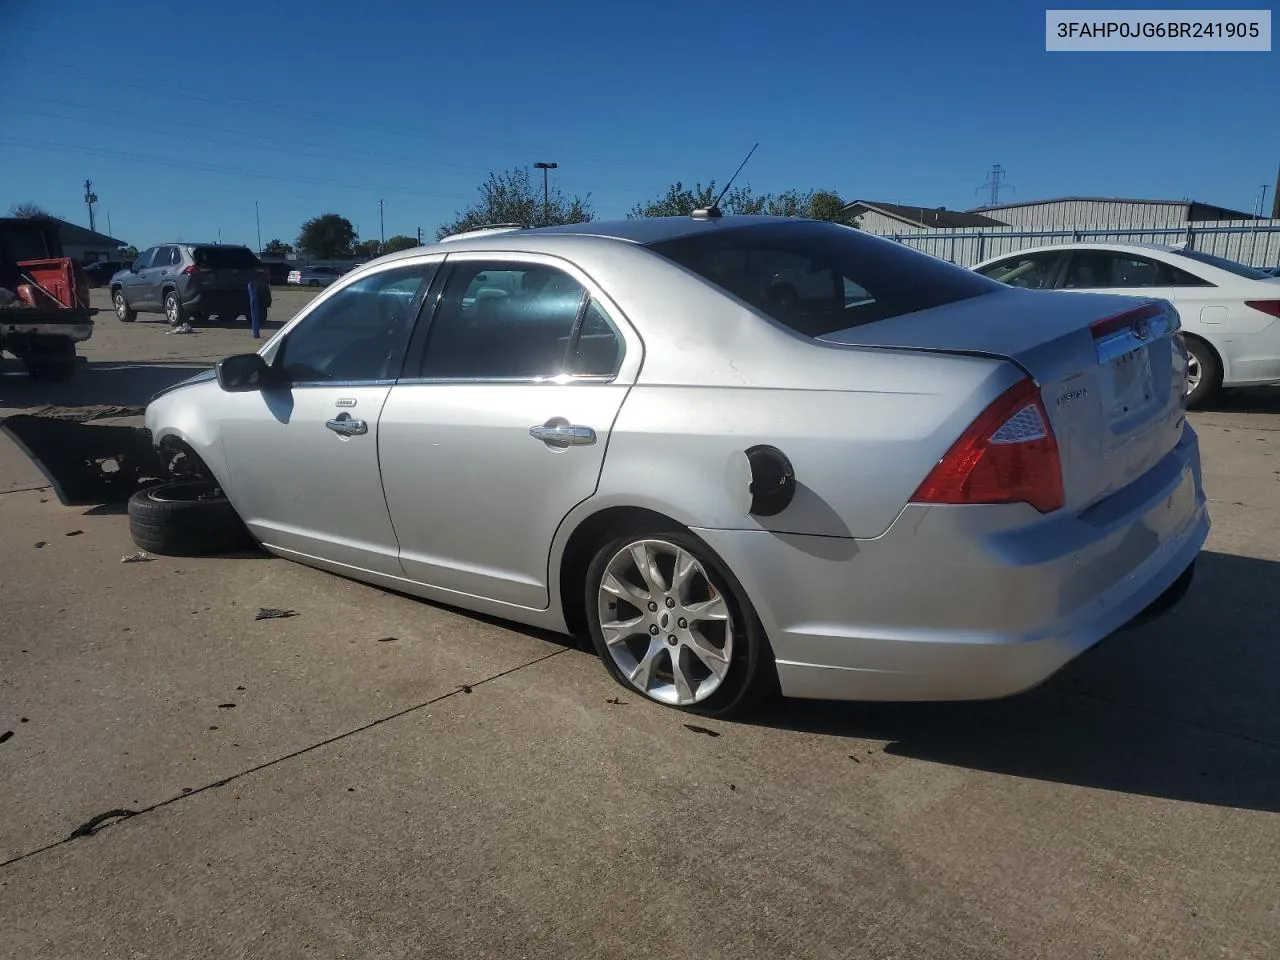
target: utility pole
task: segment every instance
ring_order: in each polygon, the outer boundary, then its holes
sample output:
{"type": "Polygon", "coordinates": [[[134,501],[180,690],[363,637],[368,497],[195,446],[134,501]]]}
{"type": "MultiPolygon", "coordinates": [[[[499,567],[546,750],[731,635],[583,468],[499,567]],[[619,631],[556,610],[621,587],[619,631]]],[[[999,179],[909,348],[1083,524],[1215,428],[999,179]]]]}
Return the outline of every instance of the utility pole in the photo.
{"type": "Polygon", "coordinates": [[[420,247],[422,244],[422,228],[419,226],[416,231],[417,243],[420,247]]]}
{"type": "Polygon", "coordinates": [[[380,230],[380,253],[384,247],[385,249],[385,232],[384,209],[384,201],[379,198],[380,230]]]}
{"type": "Polygon", "coordinates": [[[111,224],[111,216],[108,210],[106,215],[108,220],[108,235],[113,235],[113,230],[111,224]]]}
{"type": "Polygon", "coordinates": [[[535,162],[534,167],[543,171],[544,179],[544,198],[543,225],[549,225],[549,196],[548,173],[549,170],[558,168],[558,163],[554,162],[535,162]]]}
{"type": "Polygon", "coordinates": [[[98,198],[92,189],[92,180],[86,179],[84,183],[85,195],[85,202],[88,208],[89,218],[89,229],[92,231],[96,230],[96,226],[94,204],[98,203],[98,198]]]}
{"type": "Polygon", "coordinates": [[[1271,213],[1271,218],[1280,220],[1280,169],[1278,169],[1275,190],[1273,194],[1273,205],[1271,213]]]}
{"type": "Polygon", "coordinates": [[[259,200],[254,200],[255,210],[255,222],[257,231],[258,251],[260,257],[263,249],[261,238],[259,210],[259,200]]]}

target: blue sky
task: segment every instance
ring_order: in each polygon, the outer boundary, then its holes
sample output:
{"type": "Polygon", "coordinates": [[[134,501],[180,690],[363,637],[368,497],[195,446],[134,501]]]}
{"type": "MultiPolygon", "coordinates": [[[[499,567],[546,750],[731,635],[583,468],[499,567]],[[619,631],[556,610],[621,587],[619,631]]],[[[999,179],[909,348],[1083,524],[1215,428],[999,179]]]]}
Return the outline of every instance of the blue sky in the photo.
{"type": "Polygon", "coordinates": [[[74,222],[87,223],[82,184],[90,176],[100,199],[99,228],[140,247],[170,239],[218,239],[256,246],[254,200],[259,202],[262,238],[293,241],[304,218],[331,210],[352,219],[365,239],[379,236],[379,198],[385,201],[386,234],[433,232],[471,199],[488,170],[555,160],[554,182],[567,192],[590,193],[599,217],[616,217],[675,181],[725,181],[754,142],[761,145],[739,180],[761,191],[826,186],[846,197],[964,208],[983,202],[974,190],[998,161],[1022,200],[1072,194],[1194,199],[1252,211],[1261,183],[1274,183],[1280,158],[1280,54],[1046,54],[1043,5],[1023,3],[698,2],[513,2],[438,4],[374,0],[133,4],[7,0],[0,5],[0,118],[0,214],[17,201],[33,201],[74,222]]]}

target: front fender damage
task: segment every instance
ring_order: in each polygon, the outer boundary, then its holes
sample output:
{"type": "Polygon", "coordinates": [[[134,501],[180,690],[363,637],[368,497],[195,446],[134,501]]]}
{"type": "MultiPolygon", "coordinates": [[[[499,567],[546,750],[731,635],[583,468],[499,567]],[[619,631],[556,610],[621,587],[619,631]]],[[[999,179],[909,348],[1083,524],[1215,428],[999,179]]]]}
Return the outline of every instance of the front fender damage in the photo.
{"type": "Polygon", "coordinates": [[[139,489],[170,478],[170,466],[154,445],[150,432],[143,426],[101,425],[20,413],[0,421],[0,431],[12,439],[48,480],[61,503],[68,506],[86,506],[125,501],[139,489]]]}

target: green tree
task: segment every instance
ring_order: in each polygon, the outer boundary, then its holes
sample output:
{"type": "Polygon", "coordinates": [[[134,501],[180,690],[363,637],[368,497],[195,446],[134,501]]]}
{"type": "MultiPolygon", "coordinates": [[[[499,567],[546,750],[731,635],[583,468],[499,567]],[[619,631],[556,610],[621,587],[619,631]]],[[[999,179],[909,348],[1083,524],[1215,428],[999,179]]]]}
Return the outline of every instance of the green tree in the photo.
{"type": "Polygon", "coordinates": [[[392,253],[413,248],[419,245],[416,238],[403,235],[394,235],[388,238],[383,248],[383,253],[392,253]]]}
{"type": "Polygon", "coordinates": [[[441,226],[437,232],[438,238],[495,224],[518,224],[528,226],[542,226],[586,222],[595,218],[589,194],[585,197],[575,196],[569,198],[558,188],[550,188],[545,203],[541,183],[534,183],[527,168],[516,168],[502,173],[492,172],[478,190],[480,197],[477,202],[457,213],[454,221],[441,226]]]}
{"type": "Polygon", "coordinates": [[[665,194],[657,199],[641,204],[636,204],[628,214],[628,218],[676,216],[689,216],[694,210],[708,207],[715,198],[714,181],[705,187],[698,183],[692,191],[679,182],[670,185],[665,194]]]}
{"type": "Polygon", "coordinates": [[[10,209],[10,217],[26,219],[52,219],[52,215],[44,208],[32,202],[14,203],[10,209]]]}
{"type": "Polygon", "coordinates": [[[302,225],[297,241],[297,248],[316,259],[332,259],[350,256],[357,239],[357,234],[351,222],[345,218],[335,213],[327,213],[307,221],[302,225]]]}
{"type": "Polygon", "coordinates": [[[118,249],[118,255],[123,261],[131,262],[137,258],[139,254],[139,250],[135,247],[131,245],[127,245],[118,249]]]}
{"type": "Polygon", "coordinates": [[[286,243],[279,239],[272,239],[262,249],[262,254],[279,255],[285,255],[293,253],[294,249],[292,245],[286,243]]]}
{"type": "Polygon", "coordinates": [[[807,205],[807,214],[809,218],[852,225],[844,212],[845,203],[834,191],[820,190],[810,194],[807,205]]]}
{"type": "Polygon", "coordinates": [[[352,248],[352,255],[361,259],[372,259],[381,255],[382,251],[382,246],[380,241],[375,239],[357,242],[352,248]]]}

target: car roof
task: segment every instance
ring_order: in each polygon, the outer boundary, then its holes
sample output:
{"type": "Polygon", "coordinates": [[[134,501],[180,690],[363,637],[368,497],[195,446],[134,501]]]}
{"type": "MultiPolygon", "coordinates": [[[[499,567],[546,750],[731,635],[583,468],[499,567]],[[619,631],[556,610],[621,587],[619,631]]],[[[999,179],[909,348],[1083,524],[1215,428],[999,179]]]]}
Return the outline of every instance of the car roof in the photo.
{"type": "Polygon", "coordinates": [[[1179,247],[1167,245],[1097,241],[1079,241],[1066,243],[1042,245],[1022,248],[987,258],[975,266],[982,265],[1011,257],[1044,252],[1079,250],[1087,251],[1092,250],[1140,254],[1169,254],[1178,251],[1179,247]]]}
{"type": "Polygon", "coordinates": [[[433,253],[458,253],[466,251],[550,252],[553,246],[562,249],[582,243],[623,243],[643,246],[695,235],[704,235],[754,226],[823,223],[805,218],[742,215],[700,219],[689,216],[642,218],[569,224],[537,228],[501,229],[479,229],[472,238],[464,234],[385,255],[361,265],[360,269],[433,253]]]}

